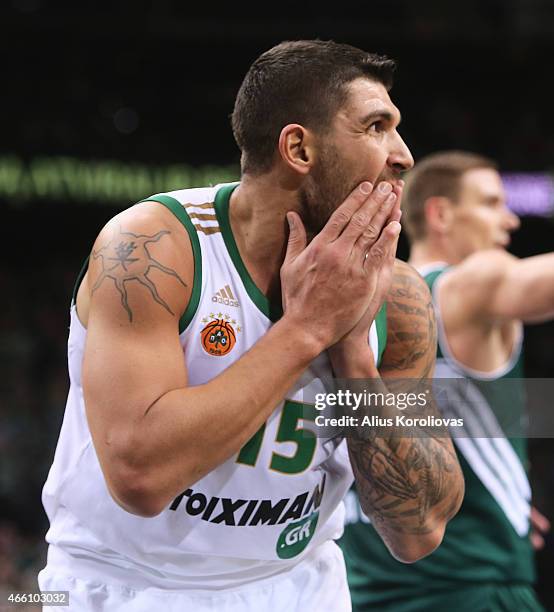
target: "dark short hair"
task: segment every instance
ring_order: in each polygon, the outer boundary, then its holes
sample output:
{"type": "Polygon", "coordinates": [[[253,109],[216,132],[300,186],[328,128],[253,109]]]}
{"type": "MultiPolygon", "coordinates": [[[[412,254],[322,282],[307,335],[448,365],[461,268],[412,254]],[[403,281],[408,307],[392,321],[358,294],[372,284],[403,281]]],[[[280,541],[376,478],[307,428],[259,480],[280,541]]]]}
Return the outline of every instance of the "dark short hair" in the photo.
{"type": "Polygon", "coordinates": [[[492,159],[470,152],[453,150],[433,153],[423,158],[415,164],[414,168],[407,173],[402,202],[403,216],[403,226],[406,231],[411,242],[423,239],[426,235],[425,204],[429,198],[438,196],[447,198],[456,203],[460,197],[461,180],[464,174],[471,170],[485,168],[497,170],[497,165],[492,159]]]}
{"type": "Polygon", "coordinates": [[[267,171],[272,165],[280,133],[283,127],[291,123],[298,123],[319,133],[325,133],[334,116],[347,99],[347,84],[361,76],[382,83],[388,91],[392,85],[395,62],[387,57],[366,52],[352,46],[331,41],[314,40],[284,41],[265,52],[253,62],[244,79],[237,95],[232,116],[232,126],[235,139],[242,153],[242,171],[257,174],[267,171]]]}

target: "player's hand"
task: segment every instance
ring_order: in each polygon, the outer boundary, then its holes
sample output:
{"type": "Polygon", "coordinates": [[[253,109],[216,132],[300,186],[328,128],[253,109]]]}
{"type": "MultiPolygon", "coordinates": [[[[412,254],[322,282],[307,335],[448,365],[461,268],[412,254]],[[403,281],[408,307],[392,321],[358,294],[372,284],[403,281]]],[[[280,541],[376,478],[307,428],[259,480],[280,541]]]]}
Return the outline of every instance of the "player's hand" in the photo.
{"type": "Polygon", "coordinates": [[[382,298],[378,280],[384,267],[389,267],[390,251],[395,251],[400,229],[398,221],[391,218],[398,196],[390,183],[382,182],[374,189],[371,183],[364,182],[354,190],[332,215],[320,233],[307,245],[306,232],[300,217],[297,213],[289,212],[287,217],[291,226],[285,259],[281,269],[281,277],[284,317],[293,322],[320,342],[322,350],[338,341],[358,323],[373,302],[382,298]]]}
{"type": "MultiPolygon", "coordinates": [[[[395,239],[388,244],[388,249],[384,255],[382,265],[377,268],[378,280],[376,289],[363,316],[353,328],[335,344],[330,349],[330,356],[343,351],[362,350],[369,351],[368,339],[369,329],[384,301],[391,285],[398,241],[398,233],[395,239]]],[[[396,201],[390,213],[387,223],[399,222],[401,218],[400,206],[404,182],[400,181],[394,186],[393,191],[397,196],[396,201]]]]}
{"type": "Polygon", "coordinates": [[[545,544],[544,536],[550,531],[550,521],[533,506],[531,508],[530,518],[531,526],[530,537],[534,550],[541,550],[545,544]]]}

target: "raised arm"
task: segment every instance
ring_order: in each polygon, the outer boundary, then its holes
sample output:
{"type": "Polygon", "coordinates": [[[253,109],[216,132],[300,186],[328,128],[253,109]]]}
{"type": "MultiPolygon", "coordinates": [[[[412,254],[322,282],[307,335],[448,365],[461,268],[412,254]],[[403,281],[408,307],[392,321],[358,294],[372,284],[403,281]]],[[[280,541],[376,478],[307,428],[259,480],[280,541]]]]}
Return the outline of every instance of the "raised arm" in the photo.
{"type": "MultiPolygon", "coordinates": [[[[101,232],[93,247],[87,276],[88,290],[88,327],[83,369],[83,388],[87,415],[93,441],[108,486],[114,499],[129,512],[145,516],[157,515],[181,492],[235,454],[262,425],[303,371],[316,356],[345,333],[363,314],[375,286],[373,271],[367,273],[360,264],[363,251],[371,247],[366,240],[356,242],[368,219],[375,219],[380,231],[388,215],[380,215],[381,194],[357,188],[333,215],[321,233],[306,247],[306,235],[299,216],[294,214],[286,258],[281,270],[285,315],[250,350],[218,376],[203,385],[189,386],[182,349],[179,342],[178,322],[191,294],[194,265],[191,245],[185,231],[169,211],[157,204],[137,205],[114,218],[101,232]]],[[[379,245],[395,237],[384,231],[379,245]]]]}
{"type": "MultiPolygon", "coordinates": [[[[435,437],[432,431],[422,429],[413,437],[388,436],[376,428],[360,427],[358,433],[352,432],[347,441],[361,506],[395,557],[404,562],[413,562],[432,552],[441,543],[447,521],[455,515],[462,501],[464,488],[462,473],[449,437],[435,437]]],[[[411,266],[396,260],[390,290],[387,296],[387,343],[379,372],[374,366],[373,357],[365,339],[363,349],[361,343],[345,345],[339,358],[334,347],[335,359],[333,363],[336,374],[342,377],[371,379],[372,390],[386,390],[385,383],[394,379],[401,380],[402,388],[394,388],[395,392],[412,392],[420,380],[432,378],[436,352],[436,332],[434,312],[429,291],[424,281],[411,266]]],[[[383,417],[393,417],[399,412],[395,407],[371,408],[371,413],[383,417]]],[[[441,416],[434,406],[427,404],[425,415],[441,416]]]]}
{"type": "Polygon", "coordinates": [[[190,387],[178,333],[179,317],[185,310],[192,288],[193,268],[192,251],[188,237],[168,212],[156,205],[146,204],[119,215],[102,230],[93,248],[88,271],[90,307],[83,375],[83,385],[87,415],[95,447],[109,488],[116,501],[130,512],[145,516],[155,516],[179,493],[230,457],[256,432],[296,378],[320,350],[318,345],[286,321],[276,325],[253,349],[216,379],[205,385],[190,387]]]}
{"type": "Polygon", "coordinates": [[[537,323],[554,318],[554,252],[520,259],[502,250],[489,250],[474,253],[441,279],[439,297],[450,317],[455,322],[478,318],[491,321],[521,320],[526,323],[537,323]]]}

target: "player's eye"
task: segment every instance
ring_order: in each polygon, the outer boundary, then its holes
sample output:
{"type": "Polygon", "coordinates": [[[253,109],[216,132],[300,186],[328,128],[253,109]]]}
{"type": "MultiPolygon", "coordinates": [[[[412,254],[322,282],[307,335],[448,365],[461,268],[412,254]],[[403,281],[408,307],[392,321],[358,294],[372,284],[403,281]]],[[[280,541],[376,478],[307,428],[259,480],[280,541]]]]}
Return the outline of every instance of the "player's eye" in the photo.
{"type": "Polygon", "coordinates": [[[385,128],[385,127],[381,119],[370,124],[371,125],[367,128],[369,132],[378,133],[382,132],[385,128]]]}

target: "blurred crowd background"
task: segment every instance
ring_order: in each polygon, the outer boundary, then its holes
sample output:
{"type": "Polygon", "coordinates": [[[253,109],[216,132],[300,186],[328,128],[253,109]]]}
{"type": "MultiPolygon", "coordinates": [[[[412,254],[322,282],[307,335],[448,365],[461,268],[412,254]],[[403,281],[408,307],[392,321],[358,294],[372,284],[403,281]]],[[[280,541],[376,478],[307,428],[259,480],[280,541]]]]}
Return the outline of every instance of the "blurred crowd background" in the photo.
{"type": "MultiPolygon", "coordinates": [[[[36,572],[44,565],[46,520],[39,495],[53,456],[67,393],[66,349],[69,304],[75,278],[101,226],[120,209],[156,191],[238,177],[238,154],[228,120],[242,77],[253,59],[280,40],[318,37],[348,43],[395,58],[399,65],[392,96],[403,115],[401,132],[416,158],[438,149],[462,148],[494,157],[505,174],[524,173],[517,200],[524,206],[540,192],[509,248],[519,257],[554,250],[553,196],[554,142],[551,115],[554,104],[549,67],[554,53],[554,3],[550,0],[468,0],[457,2],[400,0],[344,1],[335,6],[309,0],[298,2],[226,4],[223,8],[168,0],[99,1],[90,6],[66,1],[8,0],[0,5],[0,40],[5,72],[0,103],[0,190],[1,224],[0,291],[0,589],[23,590],[36,587],[36,572]]],[[[535,505],[554,520],[554,442],[550,439],[530,440],[535,505]]],[[[554,377],[554,324],[548,323],[526,328],[525,359],[527,377],[554,377]]],[[[551,535],[538,557],[539,593],[545,605],[554,611],[554,542],[551,535]]],[[[398,254],[405,260],[409,248],[403,239],[398,254]]]]}

